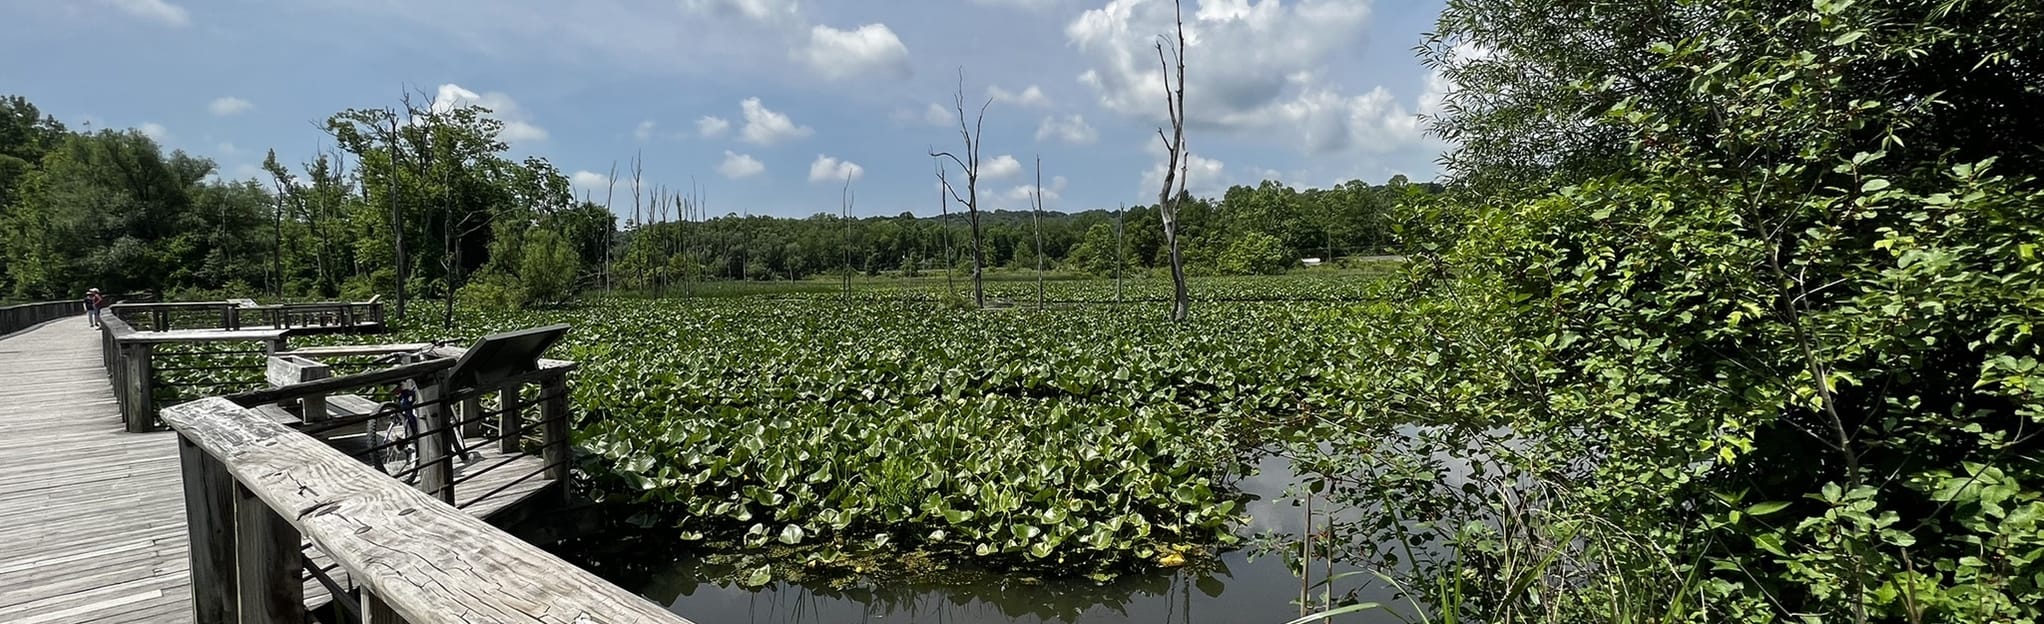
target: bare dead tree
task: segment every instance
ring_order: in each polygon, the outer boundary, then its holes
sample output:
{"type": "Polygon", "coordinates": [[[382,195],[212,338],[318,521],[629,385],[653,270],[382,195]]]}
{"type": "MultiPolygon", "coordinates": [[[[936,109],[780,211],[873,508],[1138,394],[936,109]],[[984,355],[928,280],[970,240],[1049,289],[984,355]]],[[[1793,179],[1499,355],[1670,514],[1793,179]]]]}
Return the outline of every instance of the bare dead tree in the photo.
{"type": "Polygon", "coordinates": [[[1165,241],[1168,248],[1171,274],[1173,282],[1173,305],[1169,319],[1175,322],[1185,322],[1189,313],[1189,300],[1180,246],[1177,236],[1177,200],[1185,194],[1186,178],[1189,173],[1189,154],[1185,147],[1184,72],[1185,39],[1182,16],[1182,2],[1174,0],[1176,15],[1176,40],[1163,37],[1155,45],[1163,71],[1162,76],[1172,131],[1168,136],[1161,127],[1157,132],[1167,151],[1168,159],[1160,194],[1159,209],[1165,241]],[[1171,70],[1175,60],[1177,78],[1174,82],[1171,70]],[[1173,43],[1172,51],[1167,55],[1166,42],[1173,43]]]}
{"type": "Polygon", "coordinates": [[[843,274],[843,304],[849,306],[851,302],[852,252],[852,224],[851,217],[854,197],[850,188],[853,178],[848,171],[842,193],[842,209],[841,218],[844,223],[844,235],[842,244],[844,261],[843,274]]]}
{"type": "MultiPolygon", "coordinates": [[[[387,166],[390,201],[390,213],[395,256],[396,316],[401,321],[406,318],[407,302],[407,279],[408,258],[403,227],[403,219],[399,195],[399,121],[397,112],[392,109],[386,109],[391,126],[387,139],[390,153],[390,161],[387,166]]],[[[366,183],[363,193],[367,193],[366,183]]]]}
{"type": "Polygon", "coordinates": [[[985,113],[993,101],[990,97],[979,107],[977,116],[969,125],[966,119],[964,83],[964,69],[960,68],[958,87],[954,97],[954,107],[957,115],[965,154],[963,158],[948,152],[930,151],[929,156],[948,158],[962,168],[967,178],[967,195],[961,196],[946,182],[943,187],[957,200],[966,205],[971,236],[973,263],[972,277],[975,306],[983,308],[985,304],[983,282],[984,262],[979,215],[977,204],[977,183],[979,172],[982,127],[985,113]]]}
{"type": "Polygon", "coordinates": [[[946,171],[942,163],[938,161],[936,168],[936,174],[939,182],[940,210],[940,235],[943,247],[943,259],[945,267],[945,292],[947,296],[955,294],[955,287],[953,283],[953,276],[955,263],[951,246],[951,231],[949,225],[948,204],[950,197],[946,171]]]}
{"type": "Polygon", "coordinates": [[[1040,154],[1035,159],[1035,191],[1033,197],[1032,224],[1035,232],[1035,247],[1037,278],[1037,306],[1040,311],[1045,308],[1045,262],[1041,224],[1041,217],[1043,202],[1042,172],[1040,154]]]}
{"type": "MultiPolygon", "coordinates": [[[[630,163],[631,171],[631,189],[634,209],[633,230],[633,242],[627,247],[635,247],[639,257],[643,259],[646,255],[644,238],[649,231],[647,227],[647,217],[644,213],[645,209],[642,205],[642,177],[643,171],[642,152],[637,152],[630,163]]],[[[648,267],[636,267],[642,271],[648,267]]],[[[643,280],[644,272],[639,274],[643,280]]]]}
{"type": "MultiPolygon", "coordinates": [[[[604,288],[607,294],[612,292],[612,258],[614,254],[614,233],[616,229],[614,224],[606,228],[604,246],[604,288]]],[[[612,212],[612,201],[614,197],[617,169],[617,162],[613,160],[606,178],[606,198],[604,205],[607,217],[614,219],[614,212],[612,212]]]]}
{"type": "Polygon", "coordinates": [[[1118,204],[1115,215],[1116,219],[1114,231],[1116,239],[1115,260],[1114,270],[1115,282],[1116,304],[1119,305],[1123,303],[1123,284],[1122,280],[1124,244],[1123,239],[1123,215],[1125,208],[1125,204],[1118,204]]]}

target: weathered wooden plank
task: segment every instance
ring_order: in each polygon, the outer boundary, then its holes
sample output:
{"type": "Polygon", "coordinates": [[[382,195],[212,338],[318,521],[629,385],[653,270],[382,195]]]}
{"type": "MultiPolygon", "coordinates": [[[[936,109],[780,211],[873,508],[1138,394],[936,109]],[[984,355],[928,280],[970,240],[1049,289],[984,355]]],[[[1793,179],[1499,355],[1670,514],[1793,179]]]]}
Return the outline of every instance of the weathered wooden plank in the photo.
{"type": "Polygon", "coordinates": [[[508,454],[519,452],[519,439],[522,434],[523,420],[522,384],[510,384],[500,390],[500,398],[501,410],[498,416],[499,438],[499,452],[508,454]]]}
{"type": "Polygon", "coordinates": [[[235,544],[237,609],[245,622],[301,622],[304,618],[304,593],[299,574],[302,560],[300,535],[297,529],[282,518],[245,486],[237,485],[235,508],[235,544]]]}
{"type": "Polygon", "coordinates": [[[413,624],[468,622],[686,622],[679,617],[432,498],[385,477],[309,437],[255,417],[229,401],[215,397],[166,409],[165,419],[183,435],[221,460],[236,479],[347,569],[351,577],[388,603],[391,611],[413,624]]]}
{"type": "Polygon", "coordinates": [[[246,406],[277,402],[316,393],[323,394],[385,385],[408,379],[422,377],[451,367],[454,361],[442,359],[431,359],[352,375],[338,376],[283,388],[274,388],[229,395],[225,398],[237,404],[246,406]]]}
{"type": "Polygon", "coordinates": [[[449,425],[448,406],[440,401],[444,389],[437,375],[431,382],[420,384],[417,392],[419,431],[413,443],[419,467],[418,488],[452,505],[455,492],[451,483],[454,458],[449,454],[446,441],[452,432],[437,431],[449,425]]]}
{"type": "Polygon", "coordinates": [[[137,331],[117,338],[118,342],[125,344],[146,344],[180,342],[261,342],[279,339],[287,333],[286,329],[264,328],[257,326],[250,326],[243,329],[234,330],[216,329],[190,329],[159,331],[137,331]]]}
{"type": "Polygon", "coordinates": [[[540,394],[540,412],[543,456],[551,478],[566,483],[570,475],[570,439],[568,417],[568,400],[567,389],[564,377],[554,377],[543,383],[540,394]]]}
{"type": "Polygon", "coordinates": [[[372,591],[365,589],[360,592],[363,606],[363,616],[364,624],[408,624],[404,618],[384,600],[372,591]]]}
{"type": "Polygon", "coordinates": [[[332,370],[330,366],[296,354],[285,354],[266,357],[265,380],[274,386],[285,386],[332,377],[332,370]]]}
{"type": "Polygon", "coordinates": [[[238,534],[233,527],[236,486],[222,464],[188,440],[180,438],[178,442],[181,471],[184,476],[185,519],[188,527],[189,565],[196,584],[193,609],[194,620],[201,624],[237,622],[239,609],[236,600],[238,578],[234,571],[238,534]]]}
{"type": "Polygon", "coordinates": [[[153,409],[153,397],[151,393],[151,382],[153,378],[152,347],[148,344],[126,344],[121,347],[122,373],[120,386],[115,391],[121,393],[123,409],[122,418],[129,433],[148,432],[154,428],[155,413],[153,409]]]}
{"type": "Polygon", "coordinates": [[[416,352],[432,348],[434,343],[394,343],[390,344],[347,345],[315,347],[299,347],[279,353],[279,355],[297,355],[310,358],[381,355],[416,352]]]}

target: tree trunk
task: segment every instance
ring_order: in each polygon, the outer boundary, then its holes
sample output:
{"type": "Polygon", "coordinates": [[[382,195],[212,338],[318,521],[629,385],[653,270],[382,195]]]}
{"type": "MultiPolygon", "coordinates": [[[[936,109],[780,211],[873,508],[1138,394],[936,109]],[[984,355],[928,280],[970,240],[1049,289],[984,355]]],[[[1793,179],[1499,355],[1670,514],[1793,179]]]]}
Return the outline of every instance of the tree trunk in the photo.
{"type": "Polygon", "coordinates": [[[391,220],[393,231],[395,258],[394,274],[396,301],[396,316],[401,323],[406,317],[407,304],[406,285],[406,278],[408,259],[405,243],[401,208],[399,200],[398,167],[398,121],[393,111],[390,141],[390,161],[388,165],[391,211],[391,220]]]}
{"type": "Polygon", "coordinates": [[[1037,278],[1037,306],[1039,310],[1045,309],[1045,286],[1044,281],[1045,263],[1041,225],[1042,197],[1041,160],[1039,155],[1036,159],[1036,185],[1032,215],[1032,220],[1035,233],[1035,243],[1037,278]]]}

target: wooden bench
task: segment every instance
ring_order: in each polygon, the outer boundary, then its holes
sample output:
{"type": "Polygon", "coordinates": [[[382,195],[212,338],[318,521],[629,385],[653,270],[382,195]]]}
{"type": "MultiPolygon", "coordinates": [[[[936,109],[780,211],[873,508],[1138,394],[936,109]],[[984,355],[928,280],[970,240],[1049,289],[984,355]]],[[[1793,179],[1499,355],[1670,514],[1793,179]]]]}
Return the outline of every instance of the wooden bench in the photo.
{"type": "MultiPolygon", "coordinates": [[[[375,413],[381,407],[377,401],[353,394],[320,395],[316,394],[278,404],[261,406],[253,410],[276,422],[287,424],[300,422],[315,423],[330,419],[363,416],[375,413]],[[297,413],[292,413],[290,407],[297,407],[297,413]]],[[[270,356],[267,361],[266,380],[272,387],[283,387],[333,377],[332,367],[299,355],[286,354],[270,356]]]]}

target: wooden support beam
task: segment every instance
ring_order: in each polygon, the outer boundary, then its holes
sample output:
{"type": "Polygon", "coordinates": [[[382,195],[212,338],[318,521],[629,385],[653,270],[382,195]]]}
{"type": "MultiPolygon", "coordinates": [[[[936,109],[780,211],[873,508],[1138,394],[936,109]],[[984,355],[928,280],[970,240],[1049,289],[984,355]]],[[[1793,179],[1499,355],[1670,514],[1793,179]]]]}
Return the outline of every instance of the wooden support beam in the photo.
{"type": "Polygon", "coordinates": [[[452,482],[452,459],[447,452],[448,446],[446,439],[452,432],[436,431],[448,425],[448,406],[443,403],[436,403],[445,393],[439,374],[419,384],[418,399],[419,436],[413,441],[417,455],[419,490],[434,496],[451,505],[454,501],[452,482]]]}
{"type": "Polygon", "coordinates": [[[232,624],[239,621],[236,599],[236,533],[233,526],[235,483],[223,465],[185,437],[179,436],[178,443],[190,548],[189,552],[193,600],[193,612],[195,624],[232,624]]]}
{"type": "Polygon", "coordinates": [[[571,456],[568,411],[569,403],[565,375],[556,375],[542,381],[540,394],[542,446],[543,459],[547,468],[546,476],[557,481],[564,498],[570,494],[569,479],[572,467],[569,460],[571,456]]]}
{"type": "Polygon", "coordinates": [[[500,437],[498,449],[501,454],[511,454],[520,452],[520,439],[523,428],[523,403],[521,395],[523,384],[510,384],[501,388],[500,393],[501,411],[498,417],[500,437]]]}
{"type": "Polygon", "coordinates": [[[483,412],[481,401],[481,395],[477,393],[462,400],[459,418],[463,423],[459,428],[461,438],[482,438],[485,434],[483,412]]]}
{"type": "Polygon", "coordinates": [[[363,624],[409,624],[387,603],[366,587],[360,590],[363,616],[363,624]]]}
{"type": "Polygon", "coordinates": [[[121,379],[116,391],[122,395],[123,418],[126,431],[133,433],[149,432],[155,428],[156,413],[154,409],[152,388],[153,374],[152,354],[153,346],[146,343],[131,343],[122,345],[121,379]]]}
{"type": "Polygon", "coordinates": [[[275,512],[262,500],[244,486],[235,485],[235,523],[237,608],[243,623],[249,624],[305,621],[302,569],[301,538],[299,531],[275,512]]]}

